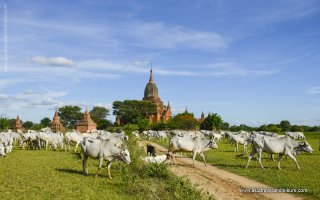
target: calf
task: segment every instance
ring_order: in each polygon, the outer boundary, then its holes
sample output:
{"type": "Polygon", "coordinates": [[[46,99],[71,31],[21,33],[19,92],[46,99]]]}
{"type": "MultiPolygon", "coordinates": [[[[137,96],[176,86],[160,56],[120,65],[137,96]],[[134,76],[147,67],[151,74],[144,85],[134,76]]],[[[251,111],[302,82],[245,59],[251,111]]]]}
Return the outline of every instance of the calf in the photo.
{"type": "Polygon", "coordinates": [[[166,155],[156,156],[151,156],[143,158],[143,160],[147,163],[156,163],[158,164],[163,163],[170,159],[170,155],[168,154],[164,154],[166,155]]]}
{"type": "Polygon", "coordinates": [[[147,145],[147,155],[149,155],[155,157],[156,155],[155,147],[151,145],[147,145]]]}

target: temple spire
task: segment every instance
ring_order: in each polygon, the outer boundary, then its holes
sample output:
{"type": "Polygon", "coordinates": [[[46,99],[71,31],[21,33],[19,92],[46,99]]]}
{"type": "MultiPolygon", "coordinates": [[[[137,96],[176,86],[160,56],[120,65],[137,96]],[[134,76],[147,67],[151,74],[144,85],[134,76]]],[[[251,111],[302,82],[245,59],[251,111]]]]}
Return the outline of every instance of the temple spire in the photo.
{"type": "Polygon", "coordinates": [[[56,108],[54,116],[56,119],[58,116],[58,109],[56,108]]]}
{"type": "Polygon", "coordinates": [[[150,72],[150,76],[149,83],[154,83],[153,77],[152,74],[152,63],[151,65],[150,72]]]}

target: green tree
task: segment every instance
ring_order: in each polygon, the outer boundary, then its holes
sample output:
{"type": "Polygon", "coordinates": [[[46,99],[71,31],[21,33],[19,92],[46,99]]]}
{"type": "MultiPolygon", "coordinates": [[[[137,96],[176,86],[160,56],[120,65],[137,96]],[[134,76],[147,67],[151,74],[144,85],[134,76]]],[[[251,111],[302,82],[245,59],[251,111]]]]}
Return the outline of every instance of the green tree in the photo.
{"type": "Polygon", "coordinates": [[[294,125],[292,127],[291,125],[290,131],[297,132],[304,132],[304,128],[302,126],[294,125]]]}
{"type": "Polygon", "coordinates": [[[24,122],[22,126],[27,129],[31,129],[31,127],[35,124],[31,121],[28,121],[24,122]]]}
{"type": "Polygon", "coordinates": [[[124,100],[123,102],[121,101],[117,101],[113,102],[113,114],[117,116],[119,116],[121,125],[122,124],[138,124],[139,121],[146,118],[149,114],[152,114],[156,112],[156,105],[148,101],[130,100],[124,100]]]}
{"type": "Polygon", "coordinates": [[[50,118],[46,117],[44,118],[40,121],[40,125],[43,127],[49,127],[50,126],[52,122],[50,118]]]}
{"type": "Polygon", "coordinates": [[[160,122],[152,124],[151,125],[151,129],[157,131],[166,130],[168,128],[168,124],[162,121],[160,121],[160,122]]]}
{"type": "Polygon", "coordinates": [[[168,127],[171,129],[192,130],[195,130],[199,128],[199,121],[195,118],[193,113],[188,113],[190,112],[186,111],[183,113],[177,114],[177,115],[170,119],[168,123],[168,127]]]}
{"type": "Polygon", "coordinates": [[[216,113],[212,114],[209,113],[207,117],[205,119],[201,125],[201,129],[210,130],[221,130],[221,125],[222,127],[223,122],[222,118],[216,113]]]}
{"type": "Polygon", "coordinates": [[[99,106],[95,106],[90,112],[90,115],[92,119],[97,125],[97,129],[103,130],[112,125],[111,121],[107,120],[106,118],[109,114],[109,110],[107,108],[99,106]]]}
{"type": "Polygon", "coordinates": [[[271,124],[267,125],[267,129],[266,127],[267,130],[266,131],[279,133],[280,131],[281,133],[281,128],[274,124],[271,124]]]}
{"type": "Polygon", "coordinates": [[[94,122],[96,122],[96,123],[103,119],[107,119],[106,118],[109,114],[109,110],[107,108],[99,106],[95,106],[90,112],[90,115],[94,122]]]}
{"type": "Polygon", "coordinates": [[[137,124],[140,132],[147,130],[151,129],[150,128],[150,124],[149,120],[144,118],[144,119],[139,120],[137,124]]]}
{"type": "Polygon", "coordinates": [[[285,131],[289,131],[291,127],[291,125],[289,121],[288,120],[284,120],[280,122],[280,126],[283,132],[284,131],[285,133],[285,131]]]}
{"type": "Polygon", "coordinates": [[[109,127],[113,125],[111,121],[106,119],[102,119],[98,121],[97,124],[97,129],[101,130],[105,130],[109,127]]]}
{"type": "Polygon", "coordinates": [[[257,128],[257,131],[267,131],[267,125],[263,124],[265,125],[261,125],[261,126],[257,128]]]}
{"type": "Polygon", "coordinates": [[[224,130],[229,130],[230,126],[230,124],[226,122],[223,122],[221,126],[221,129],[224,130]]]}
{"type": "MultiPolygon", "coordinates": [[[[30,127],[30,129],[35,130],[39,130],[44,127],[42,124],[38,123],[34,124],[30,127]]],[[[45,125],[45,127],[46,127],[46,126],[45,125]]]]}
{"type": "Polygon", "coordinates": [[[0,130],[4,130],[9,128],[9,119],[1,116],[0,119],[0,130]]]}
{"type": "Polygon", "coordinates": [[[78,106],[66,105],[66,106],[59,108],[58,113],[62,122],[65,127],[70,128],[74,128],[75,125],[78,120],[82,119],[83,115],[81,112],[81,108],[78,106]]]}

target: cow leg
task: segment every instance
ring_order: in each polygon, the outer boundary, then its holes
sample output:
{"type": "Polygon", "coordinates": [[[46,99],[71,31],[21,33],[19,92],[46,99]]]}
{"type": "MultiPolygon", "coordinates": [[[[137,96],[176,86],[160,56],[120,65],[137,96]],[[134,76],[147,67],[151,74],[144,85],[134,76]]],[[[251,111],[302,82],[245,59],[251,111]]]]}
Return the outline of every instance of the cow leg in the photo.
{"type": "Polygon", "coordinates": [[[297,169],[300,170],[300,166],[299,166],[297,161],[295,157],[293,156],[291,152],[287,152],[289,153],[287,155],[292,159],[295,161],[297,169]]]}
{"type": "Polygon", "coordinates": [[[262,154],[262,149],[260,149],[262,148],[258,149],[258,161],[262,169],[265,169],[262,164],[261,160],[262,154]]]}
{"type": "Polygon", "coordinates": [[[207,166],[206,160],[204,154],[202,153],[200,153],[200,156],[203,158],[205,166],[207,166]]]}
{"type": "Polygon", "coordinates": [[[78,142],[77,143],[75,147],[75,153],[77,149],[77,148],[80,143],[80,141],[78,142]]]}
{"type": "Polygon", "coordinates": [[[235,148],[237,153],[239,153],[238,146],[238,142],[235,142],[235,148]]]}
{"type": "MultiPolygon", "coordinates": [[[[280,166],[282,159],[283,154],[279,154],[278,161],[278,169],[281,170],[281,166],[280,166]]],[[[272,153],[272,155],[273,155],[273,154],[272,153]]]]}
{"type": "Polygon", "coordinates": [[[175,157],[175,153],[173,153],[172,157],[175,165],[177,165],[175,157]]]}
{"type": "Polygon", "coordinates": [[[99,160],[99,163],[97,171],[95,175],[95,177],[97,177],[100,170],[102,168],[103,160],[101,157],[99,160]]]}
{"type": "Polygon", "coordinates": [[[88,155],[83,154],[83,173],[84,175],[88,175],[89,173],[87,167],[87,165],[88,155]]]}
{"type": "Polygon", "coordinates": [[[108,175],[110,179],[112,179],[111,174],[111,161],[107,161],[108,175]]]}
{"type": "Polygon", "coordinates": [[[250,161],[252,158],[256,153],[256,149],[253,147],[252,146],[252,150],[248,157],[248,159],[247,164],[245,168],[248,168],[250,161]]]}
{"type": "Polygon", "coordinates": [[[195,160],[197,153],[198,152],[193,152],[193,167],[195,167],[195,160]]]}
{"type": "Polygon", "coordinates": [[[275,161],[274,156],[274,154],[270,154],[270,160],[275,161]]]}

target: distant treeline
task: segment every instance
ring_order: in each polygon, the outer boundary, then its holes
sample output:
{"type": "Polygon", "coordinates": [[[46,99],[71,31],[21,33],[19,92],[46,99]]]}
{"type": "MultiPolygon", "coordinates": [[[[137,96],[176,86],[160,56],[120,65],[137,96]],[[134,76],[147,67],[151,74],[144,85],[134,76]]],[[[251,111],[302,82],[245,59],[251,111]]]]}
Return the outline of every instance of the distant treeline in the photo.
{"type": "MultiPolygon", "coordinates": [[[[104,107],[94,106],[90,112],[91,117],[97,125],[97,128],[101,130],[107,130],[111,131],[121,129],[127,129],[127,131],[136,130],[142,131],[151,129],[154,130],[168,130],[172,129],[189,130],[219,130],[238,131],[242,130],[247,131],[257,131],[282,132],[288,131],[297,132],[320,132],[320,126],[292,125],[288,120],[284,120],[277,124],[268,124],[257,127],[253,127],[243,124],[230,126],[229,122],[224,122],[221,116],[216,113],[210,113],[205,117],[201,119],[195,117],[193,113],[186,111],[179,113],[174,116],[167,122],[151,123],[145,117],[155,112],[156,107],[148,101],[128,100],[124,101],[117,101],[113,102],[113,114],[120,119],[120,126],[107,119],[108,118],[110,110],[104,107]]],[[[83,114],[78,106],[67,105],[58,109],[58,113],[61,122],[67,130],[74,129],[77,121],[83,118],[83,114]]],[[[24,121],[22,124],[25,129],[40,130],[40,129],[51,125],[51,118],[46,117],[41,119],[40,123],[35,123],[31,121],[24,121]]],[[[15,119],[11,119],[4,117],[0,117],[0,130],[12,129],[15,125],[15,119]]]]}

